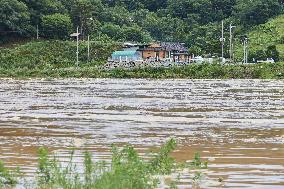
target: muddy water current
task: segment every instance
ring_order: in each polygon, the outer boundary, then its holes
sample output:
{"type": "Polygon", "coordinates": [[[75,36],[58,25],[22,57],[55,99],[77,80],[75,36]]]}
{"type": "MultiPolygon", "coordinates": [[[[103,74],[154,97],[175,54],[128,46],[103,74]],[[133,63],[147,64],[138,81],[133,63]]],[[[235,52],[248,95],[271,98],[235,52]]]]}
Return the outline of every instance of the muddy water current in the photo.
{"type": "MultiPolygon", "coordinates": [[[[1,79],[0,84],[0,160],[4,161],[10,167],[20,166],[27,176],[32,175],[36,169],[36,152],[39,147],[45,146],[62,158],[66,158],[72,148],[77,148],[76,159],[79,163],[82,159],[82,152],[86,149],[94,153],[94,159],[110,159],[110,144],[122,145],[129,143],[135,146],[141,153],[159,146],[173,136],[178,140],[178,147],[173,155],[180,161],[191,160],[195,152],[199,152],[203,159],[209,160],[209,168],[204,174],[208,177],[203,188],[247,188],[276,189],[284,188],[284,81],[263,80],[128,80],[106,79],[36,80],[23,80],[1,79]],[[218,178],[222,178],[223,182],[218,182],[218,178]]],[[[179,188],[190,188],[191,176],[184,173],[179,184],[179,188]]]]}

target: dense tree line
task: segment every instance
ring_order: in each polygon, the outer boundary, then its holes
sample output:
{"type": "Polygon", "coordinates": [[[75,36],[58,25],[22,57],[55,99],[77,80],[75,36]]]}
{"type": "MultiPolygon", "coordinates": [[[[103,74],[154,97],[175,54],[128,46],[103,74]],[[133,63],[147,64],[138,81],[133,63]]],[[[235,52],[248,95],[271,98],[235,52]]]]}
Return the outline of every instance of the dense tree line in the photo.
{"type": "Polygon", "coordinates": [[[221,20],[225,20],[226,26],[231,22],[239,26],[237,32],[244,31],[254,26],[265,22],[270,18],[282,13],[283,0],[270,0],[0,0],[0,41],[10,37],[34,37],[38,26],[41,37],[48,38],[65,39],[69,38],[69,34],[73,32],[78,26],[83,37],[90,34],[92,38],[100,38],[118,41],[128,41],[147,42],[152,40],[185,42],[191,48],[193,52],[200,52],[207,53],[217,50],[220,44],[219,40],[220,36],[220,24],[221,20]]]}

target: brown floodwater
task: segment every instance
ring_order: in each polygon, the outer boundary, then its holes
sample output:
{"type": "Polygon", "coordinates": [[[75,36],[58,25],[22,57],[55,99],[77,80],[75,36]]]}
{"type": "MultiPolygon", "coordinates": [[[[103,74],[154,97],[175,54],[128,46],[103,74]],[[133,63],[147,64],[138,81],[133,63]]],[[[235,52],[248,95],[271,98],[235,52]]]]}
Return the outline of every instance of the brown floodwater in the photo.
{"type": "MultiPolygon", "coordinates": [[[[37,149],[43,146],[47,147],[63,159],[67,157],[71,149],[76,148],[76,161],[82,161],[82,152],[86,149],[94,153],[94,158],[108,160],[110,156],[110,148],[111,144],[123,145],[129,143],[133,145],[141,152],[158,147],[173,136],[178,142],[178,147],[173,155],[180,161],[191,160],[195,152],[199,152],[204,160],[209,160],[209,169],[204,172],[206,182],[201,183],[201,188],[247,188],[276,189],[284,188],[284,80],[154,80],[134,79],[130,80],[108,79],[77,79],[55,80],[24,80],[2,79],[0,83],[0,158],[10,167],[20,167],[28,176],[32,176],[36,169],[36,157],[37,149]],[[217,182],[219,178],[223,179],[222,183],[217,182]]],[[[191,175],[186,173],[181,176],[179,188],[190,188],[191,175]]]]}

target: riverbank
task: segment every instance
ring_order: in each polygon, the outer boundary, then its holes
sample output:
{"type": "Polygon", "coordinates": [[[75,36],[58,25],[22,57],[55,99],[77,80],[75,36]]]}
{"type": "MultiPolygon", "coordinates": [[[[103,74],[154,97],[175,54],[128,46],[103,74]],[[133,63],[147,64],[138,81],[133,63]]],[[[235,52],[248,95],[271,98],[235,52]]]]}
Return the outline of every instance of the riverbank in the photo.
{"type": "Polygon", "coordinates": [[[162,67],[156,68],[150,67],[126,69],[103,69],[107,59],[114,50],[118,48],[118,44],[111,41],[93,41],[91,44],[91,52],[89,62],[87,55],[87,46],[86,42],[82,42],[79,49],[80,53],[80,62],[79,67],[75,66],[75,56],[76,46],[74,42],[68,41],[36,41],[14,46],[9,48],[4,48],[0,49],[0,77],[19,78],[149,78],[156,79],[177,78],[200,79],[284,79],[284,62],[272,64],[267,63],[257,64],[249,64],[245,65],[241,64],[236,65],[210,64],[193,64],[182,66],[177,66],[166,68],[162,67]]]}
{"type": "Polygon", "coordinates": [[[61,65],[61,66],[50,64],[43,64],[32,67],[20,67],[0,66],[0,78],[23,78],[21,79],[29,78],[140,78],[163,79],[179,78],[180,79],[284,79],[284,63],[267,64],[235,65],[209,64],[193,64],[181,67],[161,68],[153,68],[129,69],[121,69],[105,70],[101,69],[96,65],[90,63],[86,63],[79,66],[80,67],[61,65]]]}

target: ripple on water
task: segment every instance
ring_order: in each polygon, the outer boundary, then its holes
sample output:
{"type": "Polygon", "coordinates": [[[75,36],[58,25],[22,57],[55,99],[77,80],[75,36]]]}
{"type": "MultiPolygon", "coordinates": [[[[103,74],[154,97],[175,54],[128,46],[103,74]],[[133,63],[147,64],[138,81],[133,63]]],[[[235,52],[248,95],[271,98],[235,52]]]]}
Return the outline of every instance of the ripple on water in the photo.
{"type": "MultiPolygon", "coordinates": [[[[28,175],[32,175],[36,166],[36,151],[41,146],[47,146],[52,151],[56,152],[62,159],[66,159],[72,147],[79,149],[75,156],[79,163],[82,159],[82,149],[87,149],[93,152],[95,159],[110,159],[110,145],[114,143],[121,145],[131,143],[143,154],[148,150],[159,146],[171,137],[177,137],[179,146],[174,155],[179,161],[191,160],[195,152],[201,152],[202,157],[209,159],[209,170],[205,172],[208,181],[203,183],[204,188],[283,188],[284,180],[284,81],[276,80],[155,80],[133,79],[129,80],[107,79],[26,80],[1,79],[0,84],[0,159],[5,161],[11,166],[20,165],[28,175]],[[223,182],[218,182],[218,178],[222,178],[223,182]]],[[[192,174],[184,174],[179,184],[179,188],[187,188],[190,182],[192,174]]]]}

